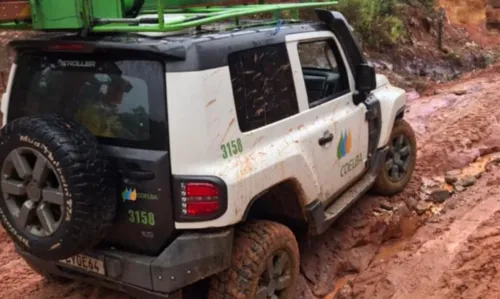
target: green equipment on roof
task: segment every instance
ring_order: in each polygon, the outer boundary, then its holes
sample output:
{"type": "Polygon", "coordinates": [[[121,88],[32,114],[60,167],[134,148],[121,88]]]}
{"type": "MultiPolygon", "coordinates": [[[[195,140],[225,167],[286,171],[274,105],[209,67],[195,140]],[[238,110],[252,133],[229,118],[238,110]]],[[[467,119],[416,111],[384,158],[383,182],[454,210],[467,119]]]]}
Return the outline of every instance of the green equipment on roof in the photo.
{"type": "Polygon", "coordinates": [[[245,16],[253,16],[265,13],[271,13],[277,18],[281,11],[291,11],[294,18],[298,18],[298,9],[335,5],[337,2],[328,1],[322,2],[290,1],[281,1],[277,3],[261,0],[248,1],[238,0],[229,1],[213,0],[27,0],[23,1],[15,0],[0,0],[0,29],[23,29],[49,31],[53,30],[62,31],[78,31],[87,30],[93,32],[164,32],[175,31],[209,24],[227,20],[234,20],[238,22],[239,18],[245,16]]]}

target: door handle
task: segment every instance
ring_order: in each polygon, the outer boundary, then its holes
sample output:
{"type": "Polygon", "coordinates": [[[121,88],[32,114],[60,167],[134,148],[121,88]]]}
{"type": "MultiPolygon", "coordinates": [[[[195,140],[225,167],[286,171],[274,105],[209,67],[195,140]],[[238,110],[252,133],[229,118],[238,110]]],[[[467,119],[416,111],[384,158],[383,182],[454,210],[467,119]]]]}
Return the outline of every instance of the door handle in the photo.
{"type": "Polygon", "coordinates": [[[318,142],[320,146],[324,146],[333,141],[334,136],[331,132],[327,131],[323,134],[325,135],[319,139],[318,142]]]}

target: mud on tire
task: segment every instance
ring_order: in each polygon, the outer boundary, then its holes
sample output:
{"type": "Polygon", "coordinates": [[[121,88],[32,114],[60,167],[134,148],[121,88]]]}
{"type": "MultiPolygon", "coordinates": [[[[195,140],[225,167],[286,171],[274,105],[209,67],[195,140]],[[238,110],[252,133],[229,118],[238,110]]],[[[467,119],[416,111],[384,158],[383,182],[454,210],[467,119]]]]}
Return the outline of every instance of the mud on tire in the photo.
{"type": "Polygon", "coordinates": [[[60,260],[88,250],[102,240],[115,215],[117,202],[116,195],[116,175],[96,139],[88,130],[73,122],[58,116],[51,116],[21,118],[8,123],[0,132],[0,157],[2,176],[0,188],[0,219],[2,224],[17,245],[34,256],[48,260],[60,260]]]}
{"type": "Polygon", "coordinates": [[[373,188],[373,191],[379,194],[389,196],[399,193],[404,189],[410,180],[414,171],[416,163],[417,147],[415,134],[410,124],[403,119],[399,119],[395,121],[389,141],[389,152],[382,166],[377,179],[373,188]],[[394,176],[399,171],[400,176],[394,176]],[[394,167],[394,170],[390,169],[394,167]]]}
{"type": "Polygon", "coordinates": [[[230,268],[211,279],[208,295],[208,299],[229,299],[236,298],[240,299],[267,298],[269,296],[258,296],[274,290],[278,298],[293,298],[295,285],[299,274],[299,266],[300,262],[297,242],[293,233],[285,226],[278,223],[267,221],[252,221],[245,224],[237,230],[230,268]]]}

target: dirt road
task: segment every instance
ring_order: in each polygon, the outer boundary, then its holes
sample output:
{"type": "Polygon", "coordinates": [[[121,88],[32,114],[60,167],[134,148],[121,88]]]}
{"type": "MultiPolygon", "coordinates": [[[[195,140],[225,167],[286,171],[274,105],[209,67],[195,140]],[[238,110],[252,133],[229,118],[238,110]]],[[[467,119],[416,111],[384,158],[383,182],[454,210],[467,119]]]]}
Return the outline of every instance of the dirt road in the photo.
{"type": "MultiPolygon", "coordinates": [[[[336,225],[321,237],[301,239],[302,275],[296,298],[422,298],[496,298],[500,290],[499,267],[497,262],[500,252],[500,195],[500,168],[496,170],[495,163],[482,162],[480,157],[500,150],[500,109],[498,95],[500,83],[500,67],[494,67],[480,74],[472,74],[462,82],[436,88],[435,96],[410,100],[406,116],[418,134],[418,164],[414,178],[403,194],[389,198],[366,196],[338,221],[336,225]],[[442,183],[445,172],[464,168],[474,176],[473,181],[454,195],[434,198],[427,188],[431,181],[442,183]],[[466,167],[479,158],[479,162],[466,169],[466,167]]],[[[74,283],[62,285],[48,282],[30,270],[16,254],[5,232],[0,227],[0,299],[18,298],[29,299],[67,298],[115,299],[128,297],[121,293],[74,283]]]]}

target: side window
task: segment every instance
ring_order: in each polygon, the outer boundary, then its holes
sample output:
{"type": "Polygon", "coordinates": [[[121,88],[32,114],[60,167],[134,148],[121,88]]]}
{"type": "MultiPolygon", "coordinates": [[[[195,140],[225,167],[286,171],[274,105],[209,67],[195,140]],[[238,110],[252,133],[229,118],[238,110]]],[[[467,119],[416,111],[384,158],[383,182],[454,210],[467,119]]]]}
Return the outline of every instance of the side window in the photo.
{"type": "Polygon", "coordinates": [[[229,54],[228,61],[231,77],[235,103],[239,126],[242,132],[250,131],[273,123],[291,116],[299,112],[298,105],[289,58],[285,44],[280,44],[276,45],[266,46],[229,54]]]}
{"type": "Polygon", "coordinates": [[[334,99],[348,92],[349,90],[348,78],[345,66],[340,53],[333,39],[328,39],[324,40],[299,42],[298,46],[298,50],[308,97],[309,106],[313,107],[334,99]]]}

